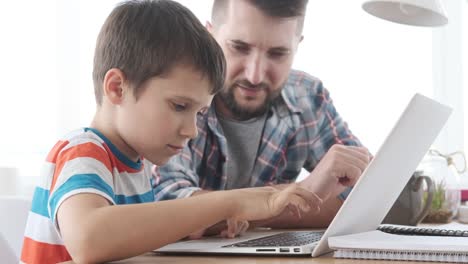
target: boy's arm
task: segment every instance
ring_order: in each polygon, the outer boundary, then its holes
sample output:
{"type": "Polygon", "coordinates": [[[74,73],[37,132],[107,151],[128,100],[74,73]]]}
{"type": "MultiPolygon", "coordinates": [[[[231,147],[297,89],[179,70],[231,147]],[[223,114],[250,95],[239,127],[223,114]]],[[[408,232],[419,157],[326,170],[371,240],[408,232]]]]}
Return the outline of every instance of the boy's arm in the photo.
{"type": "MultiPolygon", "coordinates": [[[[200,239],[203,235],[210,236],[219,234],[223,237],[234,237],[241,234],[246,231],[247,228],[261,227],[282,228],[324,228],[328,227],[343,203],[343,200],[337,197],[332,197],[322,203],[319,211],[309,211],[301,214],[301,217],[296,217],[292,215],[287,211],[283,212],[278,216],[263,220],[249,222],[247,226],[243,226],[244,222],[231,222],[228,224],[225,220],[205,230],[199,230],[188,237],[191,239],[200,239]],[[233,231],[228,230],[228,225],[232,225],[233,231]]],[[[196,195],[208,192],[209,191],[201,191],[194,194],[196,195]]],[[[283,187],[289,186],[287,184],[280,186],[283,187]]]]}
{"type": "Polygon", "coordinates": [[[189,198],[152,203],[110,206],[108,201],[101,196],[94,194],[80,194],[72,196],[63,202],[58,210],[57,219],[62,237],[69,252],[75,262],[101,262],[126,258],[144,253],[180,239],[201,228],[206,228],[221,220],[231,218],[243,220],[254,220],[266,218],[277,215],[284,210],[288,205],[306,211],[310,209],[315,211],[321,202],[317,196],[296,185],[281,191],[269,187],[215,192],[189,198]]]}
{"type": "Polygon", "coordinates": [[[118,259],[141,254],[182,238],[197,227],[201,227],[227,218],[232,211],[225,208],[233,208],[230,199],[223,198],[223,193],[214,193],[208,197],[199,197],[195,199],[185,199],[161,202],[118,206],[110,206],[107,200],[101,196],[93,194],[81,194],[73,196],[64,201],[58,211],[58,221],[62,236],[69,252],[76,262],[99,262],[118,259]]]}

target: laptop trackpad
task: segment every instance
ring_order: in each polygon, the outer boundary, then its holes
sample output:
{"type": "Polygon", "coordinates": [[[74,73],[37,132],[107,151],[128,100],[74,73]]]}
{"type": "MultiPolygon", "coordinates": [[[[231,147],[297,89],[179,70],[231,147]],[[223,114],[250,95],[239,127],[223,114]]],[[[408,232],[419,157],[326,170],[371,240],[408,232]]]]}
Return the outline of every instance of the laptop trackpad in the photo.
{"type": "Polygon", "coordinates": [[[156,252],[171,251],[179,251],[185,249],[191,250],[198,249],[221,248],[224,246],[245,241],[248,240],[279,233],[278,231],[249,231],[238,237],[230,239],[218,237],[217,236],[211,237],[203,237],[202,239],[194,240],[179,241],[179,242],[167,245],[159,249],[155,250],[156,252]]]}

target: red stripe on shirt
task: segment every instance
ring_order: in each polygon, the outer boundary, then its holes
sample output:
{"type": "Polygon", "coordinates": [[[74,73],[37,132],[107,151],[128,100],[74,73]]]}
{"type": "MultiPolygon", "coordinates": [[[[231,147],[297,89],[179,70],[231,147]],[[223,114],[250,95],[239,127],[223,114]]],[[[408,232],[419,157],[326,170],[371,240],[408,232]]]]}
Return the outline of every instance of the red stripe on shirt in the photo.
{"type": "Polygon", "coordinates": [[[51,150],[48,154],[46,160],[46,161],[51,163],[55,163],[57,156],[60,152],[69,142],[70,141],[58,141],[51,150]]]}
{"type": "MultiPolygon", "coordinates": [[[[118,170],[119,173],[125,172],[130,173],[136,173],[141,171],[142,169],[143,168],[137,169],[135,169],[130,167],[121,161],[114,155],[113,154],[110,158],[114,167],[118,170]]],[[[112,153],[111,149],[105,144],[103,144],[104,147],[108,153],[112,153]]],[[[143,158],[141,158],[141,162],[143,162],[143,158]]]]}
{"type": "Polygon", "coordinates": [[[38,263],[39,264],[57,263],[71,260],[71,257],[66,249],[64,245],[54,245],[42,242],[38,242],[27,237],[25,237],[21,256],[21,261],[25,263],[32,264],[38,263]]]}
{"type": "Polygon", "coordinates": [[[98,161],[104,164],[109,171],[112,172],[112,168],[108,153],[104,149],[97,145],[88,141],[87,143],[80,144],[72,147],[61,152],[59,157],[57,157],[56,163],[56,167],[53,178],[50,190],[51,194],[54,189],[57,179],[61,172],[65,163],[69,162],[76,158],[83,158],[83,157],[96,159],[98,161]]]}

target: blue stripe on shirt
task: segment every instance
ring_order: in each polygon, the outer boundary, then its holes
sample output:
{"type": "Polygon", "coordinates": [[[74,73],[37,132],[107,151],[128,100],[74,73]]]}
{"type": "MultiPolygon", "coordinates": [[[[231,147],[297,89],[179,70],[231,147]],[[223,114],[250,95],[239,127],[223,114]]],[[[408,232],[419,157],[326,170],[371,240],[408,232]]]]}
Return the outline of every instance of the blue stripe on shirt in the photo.
{"type": "Polygon", "coordinates": [[[115,156],[126,165],[131,168],[136,170],[140,170],[142,167],[142,162],[139,158],[137,162],[135,162],[130,159],[124,154],[106,137],[99,131],[97,129],[91,128],[85,128],[85,132],[86,131],[90,130],[91,131],[100,137],[106,144],[115,156]]]}
{"type": "Polygon", "coordinates": [[[44,189],[36,186],[32,201],[32,205],[31,210],[32,212],[48,218],[50,218],[47,207],[47,203],[49,195],[49,190],[44,189]]]}
{"type": "Polygon", "coordinates": [[[154,202],[154,193],[152,190],[143,194],[130,196],[118,195],[115,196],[115,200],[117,204],[132,204],[141,203],[154,202]]]}
{"type": "Polygon", "coordinates": [[[100,177],[96,174],[78,174],[71,177],[55,191],[53,191],[52,195],[49,200],[50,212],[53,214],[50,220],[55,221],[55,216],[54,214],[59,201],[66,194],[74,190],[81,189],[90,188],[98,190],[103,192],[112,198],[114,198],[114,193],[112,188],[100,177]]]}

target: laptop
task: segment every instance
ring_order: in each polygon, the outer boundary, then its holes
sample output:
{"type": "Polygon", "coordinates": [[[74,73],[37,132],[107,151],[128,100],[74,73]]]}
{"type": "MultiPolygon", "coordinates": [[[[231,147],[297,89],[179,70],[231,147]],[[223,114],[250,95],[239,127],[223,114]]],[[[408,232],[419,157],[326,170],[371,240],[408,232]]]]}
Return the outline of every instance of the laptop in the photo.
{"type": "Polygon", "coordinates": [[[417,93],[410,101],[408,105],[376,154],[354,187],[329,226],[326,230],[292,231],[252,230],[235,239],[225,239],[217,237],[209,237],[198,240],[181,241],[159,248],[154,252],[172,254],[249,254],[272,255],[310,255],[314,257],[333,251],[328,247],[328,237],[344,235],[374,230],[378,227],[401,192],[425,154],[446,122],[451,112],[450,108],[417,93]]]}

